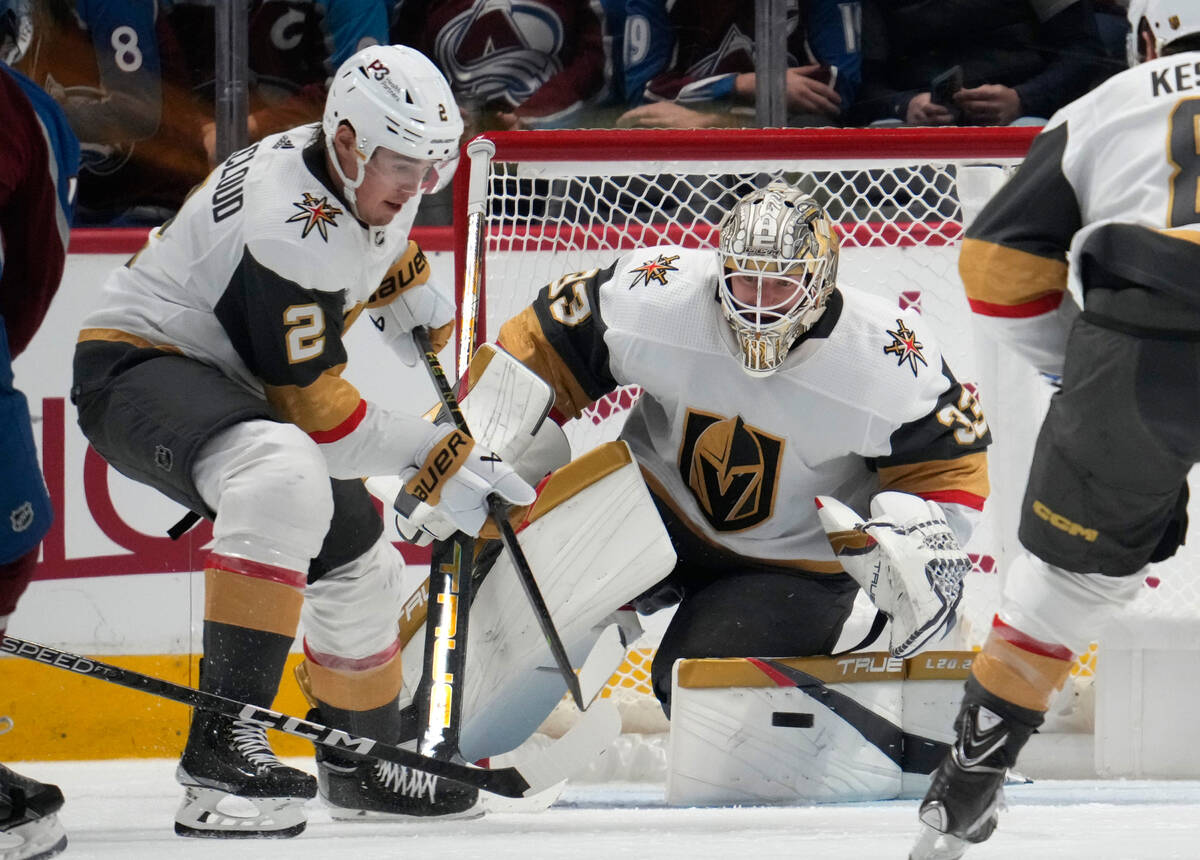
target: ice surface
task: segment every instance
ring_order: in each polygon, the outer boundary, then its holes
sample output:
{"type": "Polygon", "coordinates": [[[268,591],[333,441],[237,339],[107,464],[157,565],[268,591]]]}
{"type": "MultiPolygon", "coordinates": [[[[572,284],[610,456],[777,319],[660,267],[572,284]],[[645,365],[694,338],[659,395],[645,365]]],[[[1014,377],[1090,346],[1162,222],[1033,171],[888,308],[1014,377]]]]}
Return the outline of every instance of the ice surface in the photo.
{"type": "MultiPolygon", "coordinates": [[[[916,832],[914,800],[797,807],[671,808],[664,806],[660,784],[612,784],[572,786],[550,809],[534,813],[498,812],[470,822],[333,823],[317,801],[310,804],[308,831],[291,840],[191,840],[173,835],[173,815],[181,793],[173,780],[174,760],[138,760],[76,763],[17,763],[18,771],[60,785],[68,799],[61,815],[71,843],[64,858],[107,860],[189,860],[193,858],[275,860],[315,860],[449,857],[458,860],[501,858],[575,860],[582,858],[717,858],[739,860],[846,858],[904,858],[916,832]]],[[[1200,782],[1080,781],[1043,781],[1008,788],[1009,808],[994,839],[969,851],[968,859],[1128,860],[1200,857],[1200,782]]],[[[311,761],[290,761],[311,770],[311,761]]]]}

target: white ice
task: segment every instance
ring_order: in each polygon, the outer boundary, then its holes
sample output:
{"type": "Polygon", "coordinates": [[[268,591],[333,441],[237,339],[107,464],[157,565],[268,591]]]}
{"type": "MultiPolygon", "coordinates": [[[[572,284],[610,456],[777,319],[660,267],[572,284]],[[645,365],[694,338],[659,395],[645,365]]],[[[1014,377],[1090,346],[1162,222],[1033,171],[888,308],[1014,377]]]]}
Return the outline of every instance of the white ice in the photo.
{"type": "MultiPolygon", "coordinates": [[[[590,784],[571,787],[547,810],[532,813],[498,812],[466,822],[334,823],[316,800],[310,804],[307,832],[291,840],[193,840],[173,835],[173,815],[181,792],[173,780],[174,762],[166,759],[75,763],[15,763],[19,772],[60,785],[68,799],[61,815],[71,843],[64,857],[79,860],[189,860],[193,858],[273,860],[337,860],[515,858],[521,860],[635,857],[740,860],[847,858],[905,858],[915,832],[915,800],[794,807],[672,808],[664,805],[661,784],[590,784]]],[[[994,838],[967,853],[969,859],[1129,860],[1200,857],[1200,782],[1090,781],[1041,781],[1008,788],[1009,807],[994,838]]]]}

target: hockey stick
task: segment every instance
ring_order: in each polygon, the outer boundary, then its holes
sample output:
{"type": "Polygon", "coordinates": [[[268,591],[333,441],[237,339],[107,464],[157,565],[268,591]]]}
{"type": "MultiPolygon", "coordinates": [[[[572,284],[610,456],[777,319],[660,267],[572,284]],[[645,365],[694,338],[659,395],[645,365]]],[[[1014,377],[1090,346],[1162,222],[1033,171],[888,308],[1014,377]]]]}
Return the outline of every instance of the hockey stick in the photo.
{"type": "Polygon", "coordinates": [[[0,643],[0,651],[77,674],[98,679],[236,719],[245,720],[322,745],[380,759],[508,797],[523,797],[537,794],[561,782],[603,752],[620,730],[620,714],[609,700],[601,700],[607,707],[592,707],[573,727],[553,744],[516,767],[486,769],[440,760],[369,738],[351,736],[344,731],[171,682],[5,634],[0,643]]]}
{"type": "MultiPolygon", "coordinates": [[[[508,506],[495,494],[488,498],[490,512],[500,532],[502,541],[510,556],[559,671],[579,710],[584,711],[587,707],[579,682],[526,557],[518,542],[508,516],[508,506]]],[[[418,326],[412,333],[430,377],[438,391],[441,400],[458,429],[469,436],[470,432],[455,395],[447,379],[434,350],[427,329],[418,326]]]]}

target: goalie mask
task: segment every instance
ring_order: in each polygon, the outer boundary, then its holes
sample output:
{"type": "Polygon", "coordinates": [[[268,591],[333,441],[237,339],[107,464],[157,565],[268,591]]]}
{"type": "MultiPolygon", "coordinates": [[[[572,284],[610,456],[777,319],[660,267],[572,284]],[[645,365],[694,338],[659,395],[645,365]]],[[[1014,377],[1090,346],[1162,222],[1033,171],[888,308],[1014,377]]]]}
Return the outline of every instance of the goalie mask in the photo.
{"type": "Polygon", "coordinates": [[[1140,39],[1141,21],[1145,20],[1153,36],[1156,53],[1161,57],[1165,48],[1172,42],[1186,36],[1200,34],[1200,4],[1193,0],[1131,0],[1127,12],[1130,28],[1126,38],[1127,58],[1130,68],[1145,60],[1140,39]]]}
{"type": "Polygon", "coordinates": [[[326,146],[335,170],[343,183],[345,196],[352,206],[356,206],[356,191],[365,176],[363,166],[381,146],[411,159],[433,163],[419,185],[422,193],[431,193],[445,186],[453,174],[457,163],[459,141],[464,129],[461,115],[446,79],[432,62],[417,50],[405,46],[373,45],[355,54],[340,67],[330,86],[322,122],[326,146]],[[348,122],[355,132],[355,152],[361,163],[353,180],[343,172],[333,147],[334,137],[341,122],[348,122]]]}
{"type": "Polygon", "coordinates": [[[813,198],[781,182],[773,182],[739,200],[720,223],[719,252],[723,268],[719,291],[723,314],[736,336],[744,371],[755,377],[768,376],[780,367],[797,337],[812,327],[824,311],[836,280],[839,241],[825,212],[813,198]]]}

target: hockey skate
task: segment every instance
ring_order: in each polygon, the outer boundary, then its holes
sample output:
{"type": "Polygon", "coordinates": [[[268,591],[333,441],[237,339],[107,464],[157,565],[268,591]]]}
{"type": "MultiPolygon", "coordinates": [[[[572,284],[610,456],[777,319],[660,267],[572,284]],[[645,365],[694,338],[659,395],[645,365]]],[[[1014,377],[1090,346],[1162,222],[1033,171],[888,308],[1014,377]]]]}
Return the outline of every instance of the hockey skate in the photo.
{"type": "Polygon", "coordinates": [[[484,813],[477,789],[439,777],[389,762],[367,760],[342,754],[322,746],[317,746],[317,758],[320,795],[334,820],[441,819],[463,819],[479,817],[484,813]]]}
{"type": "Polygon", "coordinates": [[[307,825],[302,803],[316,796],[316,781],[311,775],[280,763],[266,740],[265,728],[252,722],[234,719],[198,709],[194,714],[188,743],[176,773],[176,779],[185,789],[184,799],[176,815],[175,830],[177,834],[192,837],[230,838],[284,838],[299,835],[307,825]]]}
{"type": "Polygon", "coordinates": [[[56,814],[63,805],[63,796],[57,786],[42,783],[14,772],[0,764],[0,857],[4,860],[43,860],[60,854],[67,848],[67,838],[56,814]]]}
{"type": "Polygon", "coordinates": [[[977,703],[965,702],[956,721],[957,737],[948,755],[935,773],[930,787],[919,808],[918,816],[922,826],[921,833],[910,855],[910,860],[958,860],[970,845],[988,840],[997,827],[999,812],[1004,806],[1003,787],[1009,767],[1015,763],[1017,753],[1032,732],[1032,728],[1002,718],[987,707],[977,703]]]}

